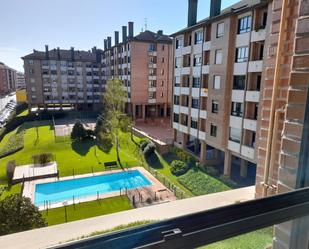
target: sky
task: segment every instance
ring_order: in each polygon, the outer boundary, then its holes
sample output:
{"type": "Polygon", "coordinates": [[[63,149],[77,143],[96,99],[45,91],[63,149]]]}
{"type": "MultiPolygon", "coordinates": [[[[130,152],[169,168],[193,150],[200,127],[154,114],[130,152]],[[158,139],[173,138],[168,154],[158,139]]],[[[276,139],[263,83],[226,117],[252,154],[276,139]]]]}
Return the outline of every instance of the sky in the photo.
{"type": "MultiPolygon", "coordinates": [[[[114,31],[120,31],[120,41],[122,36],[121,31],[121,26],[127,25],[128,21],[134,21],[134,35],[140,33],[145,27],[145,17],[147,21],[147,29],[152,31],[163,30],[165,34],[171,34],[185,27],[187,23],[187,10],[188,0],[73,0],[6,0],[1,2],[1,13],[0,20],[1,26],[0,49],[0,61],[17,70],[23,72],[23,62],[20,57],[31,53],[33,49],[44,51],[46,43],[50,49],[58,47],[65,49],[72,47],[79,50],[88,50],[95,46],[99,48],[103,48],[103,39],[111,35],[113,42],[114,31]]],[[[198,21],[209,15],[210,0],[199,0],[198,9],[198,21]]],[[[222,0],[222,9],[227,7],[240,0],[222,0]]]]}

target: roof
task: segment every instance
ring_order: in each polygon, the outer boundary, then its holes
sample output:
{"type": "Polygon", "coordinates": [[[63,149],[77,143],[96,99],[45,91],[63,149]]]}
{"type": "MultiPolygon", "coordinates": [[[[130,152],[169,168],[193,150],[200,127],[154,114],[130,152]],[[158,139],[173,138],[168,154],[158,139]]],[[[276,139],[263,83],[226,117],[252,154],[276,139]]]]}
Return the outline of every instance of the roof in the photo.
{"type": "Polygon", "coordinates": [[[222,10],[220,14],[216,16],[212,17],[208,17],[201,20],[194,25],[182,29],[172,34],[171,36],[175,36],[179,34],[190,30],[198,27],[207,23],[212,23],[210,22],[216,21],[227,16],[237,13],[242,12],[257,6],[260,5],[266,5],[268,2],[268,0],[243,0],[241,1],[236,3],[222,10]]]}
{"type": "MultiPolygon", "coordinates": [[[[49,50],[49,59],[53,59],[57,60],[61,59],[66,60],[71,60],[71,49],[69,50],[59,49],[51,49],[53,50],[49,50]],[[58,54],[59,52],[60,57],[59,59],[58,54]]],[[[86,61],[95,62],[97,57],[96,53],[94,52],[86,51],[74,50],[74,60],[86,61]]],[[[24,59],[46,59],[46,52],[44,51],[38,51],[34,50],[34,52],[23,57],[21,58],[24,59]]],[[[100,53],[103,51],[101,50],[95,50],[100,53]]]]}
{"type": "Polygon", "coordinates": [[[142,32],[134,37],[128,40],[137,41],[155,42],[164,42],[171,43],[172,41],[172,40],[169,36],[162,34],[157,33],[147,30],[143,32],[142,32]]]}

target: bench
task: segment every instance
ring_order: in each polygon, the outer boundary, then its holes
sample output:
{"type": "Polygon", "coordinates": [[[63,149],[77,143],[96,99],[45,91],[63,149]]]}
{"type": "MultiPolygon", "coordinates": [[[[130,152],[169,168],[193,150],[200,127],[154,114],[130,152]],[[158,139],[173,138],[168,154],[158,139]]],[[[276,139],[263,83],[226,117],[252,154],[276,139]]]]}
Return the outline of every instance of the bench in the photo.
{"type": "Polygon", "coordinates": [[[104,163],[104,167],[107,169],[117,168],[118,166],[117,162],[116,161],[112,161],[110,162],[106,162],[104,163]]]}

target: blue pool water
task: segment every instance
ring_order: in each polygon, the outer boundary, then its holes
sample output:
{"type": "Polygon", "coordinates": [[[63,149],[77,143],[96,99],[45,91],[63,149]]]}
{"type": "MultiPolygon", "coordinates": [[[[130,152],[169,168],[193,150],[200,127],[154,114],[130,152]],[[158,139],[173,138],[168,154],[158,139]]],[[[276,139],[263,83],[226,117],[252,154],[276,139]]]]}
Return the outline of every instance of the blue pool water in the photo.
{"type": "Polygon", "coordinates": [[[35,206],[43,205],[44,201],[56,202],[60,202],[68,200],[72,200],[74,195],[75,200],[76,199],[81,197],[85,197],[97,195],[97,191],[100,194],[116,191],[127,188],[128,189],[132,189],[152,185],[152,184],[140,171],[136,170],[131,171],[114,173],[104,175],[81,178],[48,183],[37,184],[35,188],[35,206]]]}

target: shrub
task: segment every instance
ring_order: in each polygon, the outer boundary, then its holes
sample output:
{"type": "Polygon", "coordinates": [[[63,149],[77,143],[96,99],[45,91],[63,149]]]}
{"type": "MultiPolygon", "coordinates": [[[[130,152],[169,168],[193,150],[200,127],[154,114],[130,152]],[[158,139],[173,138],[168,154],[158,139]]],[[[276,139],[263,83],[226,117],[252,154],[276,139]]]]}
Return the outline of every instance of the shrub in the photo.
{"type": "Polygon", "coordinates": [[[32,156],[33,162],[34,164],[38,164],[43,165],[47,163],[52,162],[54,159],[53,154],[49,153],[44,153],[35,155],[32,156]]]}
{"type": "Polygon", "coordinates": [[[178,160],[173,160],[171,164],[171,168],[170,169],[171,173],[177,176],[179,176],[185,174],[189,169],[189,168],[188,164],[182,161],[178,160]]]}
{"type": "Polygon", "coordinates": [[[87,132],[86,130],[80,121],[78,121],[74,124],[71,134],[71,139],[76,140],[81,140],[86,138],[87,136],[87,132]]]}
{"type": "Polygon", "coordinates": [[[6,174],[8,179],[8,183],[11,184],[13,178],[16,165],[16,161],[14,160],[12,160],[8,162],[7,165],[6,170],[6,174]]]}
{"type": "Polygon", "coordinates": [[[205,173],[210,175],[213,176],[218,176],[220,175],[219,171],[215,168],[211,166],[206,166],[203,168],[205,173]]]}
{"type": "Polygon", "coordinates": [[[146,158],[147,158],[155,152],[155,148],[156,148],[155,144],[151,141],[150,140],[145,148],[144,147],[143,153],[145,157],[146,158]]]}
{"type": "Polygon", "coordinates": [[[107,153],[110,151],[113,146],[111,136],[106,133],[102,132],[99,132],[97,135],[97,143],[99,148],[103,151],[107,153]]]}
{"type": "Polygon", "coordinates": [[[21,131],[21,132],[15,134],[11,136],[5,145],[0,152],[0,158],[7,156],[16,152],[24,148],[24,137],[25,131],[21,131]]]}
{"type": "Polygon", "coordinates": [[[222,176],[219,177],[222,182],[232,188],[237,188],[238,186],[238,184],[231,179],[230,180],[229,176],[220,175],[222,176]]]}

